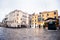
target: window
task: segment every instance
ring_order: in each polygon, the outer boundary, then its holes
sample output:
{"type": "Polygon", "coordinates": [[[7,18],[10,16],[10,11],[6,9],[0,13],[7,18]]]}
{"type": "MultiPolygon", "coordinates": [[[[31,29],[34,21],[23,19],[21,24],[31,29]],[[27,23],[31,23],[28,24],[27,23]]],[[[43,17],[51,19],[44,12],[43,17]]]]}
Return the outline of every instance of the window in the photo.
{"type": "Polygon", "coordinates": [[[40,21],[44,21],[44,18],[40,17],[38,17],[38,23],[40,21]]]}
{"type": "Polygon", "coordinates": [[[27,16],[25,15],[22,16],[25,18],[27,18],[27,16]]]}
{"type": "Polygon", "coordinates": [[[46,15],[49,16],[49,14],[46,15]]]}
{"type": "Polygon", "coordinates": [[[37,16],[40,17],[41,17],[41,15],[37,16]]]}
{"type": "Polygon", "coordinates": [[[38,18],[38,21],[41,21],[41,18],[38,18]]]}
{"type": "Polygon", "coordinates": [[[56,20],[56,15],[55,18],[56,20]]]}
{"type": "Polygon", "coordinates": [[[26,21],[28,19],[24,18],[19,19],[22,20],[26,21]]]}
{"type": "Polygon", "coordinates": [[[21,19],[22,21],[22,18],[21,19]]]}
{"type": "Polygon", "coordinates": [[[5,18],[6,21],[8,18],[5,18]]]}
{"type": "Polygon", "coordinates": [[[56,14],[56,12],[53,13],[56,14]]]}
{"type": "Polygon", "coordinates": [[[16,20],[15,21],[16,23],[16,20]]]}
{"type": "Polygon", "coordinates": [[[19,16],[19,14],[16,15],[19,16]]]}
{"type": "Polygon", "coordinates": [[[44,17],[42,20],[44,21],[44,17]]]}
{"type": "Polygon", "coordinates": [[[18,21],[17,22],[18,24],[18,21]]]}
{"type": "Polygon", "coordinates": [[[38,13],[41,14],[41,13],[42,12],[38,13]]]}

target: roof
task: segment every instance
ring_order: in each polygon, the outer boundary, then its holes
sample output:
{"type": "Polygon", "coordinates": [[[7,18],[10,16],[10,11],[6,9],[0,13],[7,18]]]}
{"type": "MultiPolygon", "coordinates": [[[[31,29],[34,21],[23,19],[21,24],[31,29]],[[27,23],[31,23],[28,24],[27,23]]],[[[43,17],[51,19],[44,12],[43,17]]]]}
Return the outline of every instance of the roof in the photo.
{"type": "Polygon", "coordinates": [[[55,10],[51,11],[44,11],[40,13],[47,13],[54,12],[58,12],[58,10],[55,10]]]}
{"type": "Polygon", "coordinates": [[[8,14],[10,14],[16,12],[21,12],[25,14],[26,14],[28,13],[21,11],[23,10],[18,10],[16,9],[12,11],[8,14]]]}

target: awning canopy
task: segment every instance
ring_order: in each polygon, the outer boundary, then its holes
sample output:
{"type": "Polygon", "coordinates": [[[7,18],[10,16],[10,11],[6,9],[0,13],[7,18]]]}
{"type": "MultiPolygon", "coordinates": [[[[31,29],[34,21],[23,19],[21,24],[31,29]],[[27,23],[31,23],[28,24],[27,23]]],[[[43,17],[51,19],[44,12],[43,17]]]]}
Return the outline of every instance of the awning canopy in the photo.
{"type": "Polygon", "coordinates": [[[46,21],[51,19],[52,20],[57,20],[54,18],[49,18],[44,21],[46,21]]]}

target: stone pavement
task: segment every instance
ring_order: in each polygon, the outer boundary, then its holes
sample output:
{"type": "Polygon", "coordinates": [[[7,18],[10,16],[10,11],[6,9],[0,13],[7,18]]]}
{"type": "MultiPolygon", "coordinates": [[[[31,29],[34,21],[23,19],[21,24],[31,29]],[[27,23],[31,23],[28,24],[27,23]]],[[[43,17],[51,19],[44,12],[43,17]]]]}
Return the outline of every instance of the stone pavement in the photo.
{"type": "Polygon", "coordinates": [[[60,30],[49,30],[36,28],[21,28],[19,29],[7,28],[0,27],[0,40],[60,40],[60,30]]]}

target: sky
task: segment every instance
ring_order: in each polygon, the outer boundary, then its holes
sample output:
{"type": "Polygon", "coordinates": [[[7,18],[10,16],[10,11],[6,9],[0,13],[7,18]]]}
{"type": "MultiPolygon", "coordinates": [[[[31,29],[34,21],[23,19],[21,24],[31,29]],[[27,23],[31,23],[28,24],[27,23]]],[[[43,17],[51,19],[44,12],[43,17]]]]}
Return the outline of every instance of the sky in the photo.
{"type": "Polygon", "coordinates": [[[49,11],[58,10],[58,15],[60,15],[60,3],[59,5],[60,1],[60,0],[0,0],[0,23],[3,19],[4,17],[5,19],[5,15],[9,14],[10,12],[16,9],[21,10],[24,12],[28,13],[29,14],[37,13],[45,11],[49,11]]]}

